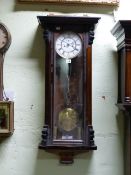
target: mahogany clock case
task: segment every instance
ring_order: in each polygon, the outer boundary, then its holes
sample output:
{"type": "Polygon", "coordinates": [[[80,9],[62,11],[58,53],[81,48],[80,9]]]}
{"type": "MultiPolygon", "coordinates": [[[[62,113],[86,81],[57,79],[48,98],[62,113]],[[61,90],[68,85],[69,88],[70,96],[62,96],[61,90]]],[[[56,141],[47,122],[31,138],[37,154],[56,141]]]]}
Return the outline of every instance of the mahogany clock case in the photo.
{"type": "Polygon", "coordinates": [[[118,99],[117,104],[120,110],[122,110],[124,115],[124,130],[125,128],[124,139],[125,143],[124,143],[125,163],[125,175],[130,175],[131,171],[131,20],[121,20],[116,23],[111,32],[115,37],[117,41],[118,63],[118,99]]]}
{"type": "MultiPolygon", "coordinates": [[[[44,125],[42,133],[42,140],[39,146],[40,149],[44,149],[48,151],[58,150],[58,152],[65,151],[74,151],[94,150],[97,148],[94,142],[94,131],[92,125],[92,45],[94,37],[94,32],[95,24],[98,22],[99,18],[84,17],[50,16],[38,16],[39,23],[43,30],[43,33],[45,45],[45,110],[45,118],[44,125]],[[70,59],[63,58],[59,55],[55,49],[55,44],[57,40],[63,33],[65,34],[66,32],[73,33],[73,36],[76,35],[81,38],[82,45],[82,49],[78,55],[74,58],[70,59]],[[70,93],[67,92],[67,83],[69,85],[70,93]],[[69,96],[69,101],[68,105],[65,97],[69,96]],[[70,120],[70,124],[68,123],[70,120]],[[65,122],[64,124],[61,122],[65,122]]],[[[73,38],[72,40],[69,33],[65,41],[64,36],[62,40],[64,49],[68,48],[72,49],[74,47],[73,42],[73,38]]]]}

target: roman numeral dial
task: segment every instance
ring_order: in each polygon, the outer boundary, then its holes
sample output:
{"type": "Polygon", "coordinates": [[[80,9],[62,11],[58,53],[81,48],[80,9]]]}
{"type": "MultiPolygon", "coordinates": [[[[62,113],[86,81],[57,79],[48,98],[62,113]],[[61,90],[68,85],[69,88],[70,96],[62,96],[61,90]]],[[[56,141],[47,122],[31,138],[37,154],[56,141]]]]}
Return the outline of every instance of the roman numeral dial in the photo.
{"type": "Polygon", "coordinates": [[[82,41],[80,37],[80,36],[73,32],[65,32],[61,34],[57,37],[57,38],[55,42],[55,49],[58,55],[62,57],[62,58],[69,59],[75,58],[77,56],[81,53],[82,47],[82,41]]]}

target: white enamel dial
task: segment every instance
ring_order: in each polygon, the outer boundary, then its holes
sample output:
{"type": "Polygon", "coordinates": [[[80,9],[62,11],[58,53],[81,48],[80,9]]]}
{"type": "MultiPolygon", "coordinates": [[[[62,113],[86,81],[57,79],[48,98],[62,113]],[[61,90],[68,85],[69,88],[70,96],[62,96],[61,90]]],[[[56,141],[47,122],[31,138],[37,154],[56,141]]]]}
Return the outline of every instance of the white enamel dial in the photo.
{"type": "Polygon", "coordinates": [[[80,37],[80,36],[75,33],[71,32],[67,32],[60,34],[57,38],[55,44],[55,49],[58,55],[60,55],[62,58],[69,59],[75,58],[78,54],[79,55],[82,49],[82,41],[80,37]]]}
{"type": "Polygon", "coordinates": [[[11,39],[11,37],[7,29],[4,24],[0,23],[0,51],[7,50],[10,45],[11,39]]]}

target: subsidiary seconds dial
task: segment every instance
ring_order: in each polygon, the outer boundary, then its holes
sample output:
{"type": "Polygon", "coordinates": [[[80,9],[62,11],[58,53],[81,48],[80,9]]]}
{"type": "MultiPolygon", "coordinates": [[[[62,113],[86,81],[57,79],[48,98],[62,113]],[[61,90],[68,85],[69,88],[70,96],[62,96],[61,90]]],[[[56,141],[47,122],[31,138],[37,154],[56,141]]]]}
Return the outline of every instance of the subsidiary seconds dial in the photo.
{"type": "Polygon", "coordinates": [[[55,49],[58,55],[60,55],[62,58],[69,59],[75,58],[78,54],[79,55],[82,49],[82,42],[80,36],[73,32],[65,32],[61,34],[60,34],[57,38],[55,42],[55,49]]]}

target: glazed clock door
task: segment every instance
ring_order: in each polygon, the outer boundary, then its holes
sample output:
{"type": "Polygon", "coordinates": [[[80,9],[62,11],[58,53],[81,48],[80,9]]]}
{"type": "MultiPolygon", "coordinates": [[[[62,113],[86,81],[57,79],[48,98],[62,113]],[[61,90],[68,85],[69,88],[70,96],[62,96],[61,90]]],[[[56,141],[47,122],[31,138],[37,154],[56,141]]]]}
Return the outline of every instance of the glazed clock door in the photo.
{"type": "Polygon", "coordinates": [[[82,46],[83,44],[83,40],[82,35],[74,33],[69,31],[70,32],[65,32],[59,35],[60,34],[55,34],[54,41],[55,52],[54,53],[54,91],[53,112],[54,116],[53,127],[53,141],[56,143],[62,141],[63,143],[70,142],[75,143],[75,142],[79,143],[83,142],[84,114],[84,91],[83,93],[84,87],[84,76],[84,59],[82,46]]]}

